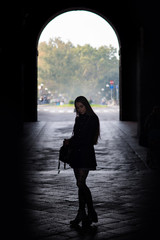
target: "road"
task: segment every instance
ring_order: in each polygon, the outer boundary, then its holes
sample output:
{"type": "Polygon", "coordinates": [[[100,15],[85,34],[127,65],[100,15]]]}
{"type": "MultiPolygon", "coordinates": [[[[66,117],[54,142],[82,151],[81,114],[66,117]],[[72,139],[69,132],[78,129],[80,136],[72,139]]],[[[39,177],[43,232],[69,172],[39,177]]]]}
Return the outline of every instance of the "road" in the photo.
{"type": "Polygon", "coordinates": [[[61,162],[61,170],[58,175],[58,164],[59,150],[62,145],[65,138],[71,138],[75,114],[69,109],[62,109],[44,106],[39,106],[39,118],[40,122],[28,122],[24,124],[24,136],[22,140],[24,158],[22,162],[23,166],[23,174],[24,186],[23,184],[24,216],[25,221],[23,233],[29,239],[41,239],[45,240],[58,239],[74,239],[78,240],[87,239],[94,239],[99,240],[106,239],[119,240],[138,239],[143,238],[148,229],[151,234],[149,239],[156,239],[153,233],[159,233],[158,223],[159,215],[159,206],[158,191],[159,187],[156,183],[158,180],[158,172],[148,170],[145,163],[145,159],[146,149],[138,145],[138,139],[135,137],[137,133],[137,124],[133,122],[111,121],[118,118],[118,107],[113,107],[102,109],[95,109],[101,121],[101,136],[95,148],[97,163],[97,171],[90,171],[89,175],[87,179],[87,184],[91,189],[95,208],[98,215],[99,221],[84,232],[79,228],[70,228],[69,221],[74,219],[78,208],[77,191],[73,170],[67,165],[66,171],[61,162]]]}
{"type": "MultiPolygon", "coordinates": [[[[53,122],[53,121],[57,122],[66,121],[74,121],[76,115],[74,111],[74,108],[66,107],[58,107],[47,105],[38,105],[38,121],[53,122]]],[[[111,107],[98,108],[94,108],[95,113],[97,114],[101,122],[102,121],[106,121],[119,120],[119,106],[109,106],[111,107]]]]}

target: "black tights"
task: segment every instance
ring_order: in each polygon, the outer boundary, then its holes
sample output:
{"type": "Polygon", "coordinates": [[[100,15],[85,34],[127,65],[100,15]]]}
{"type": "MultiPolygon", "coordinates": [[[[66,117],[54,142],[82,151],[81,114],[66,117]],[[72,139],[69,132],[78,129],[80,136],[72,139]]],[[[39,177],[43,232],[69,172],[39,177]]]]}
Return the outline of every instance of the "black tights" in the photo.
{"type": "Polygon", "coordinates": [[[90,190],[87,186],[86,184],[86,180],[89,173],[89,170],[79,169],[74,169],[74,173],[77,181],[78,190],[79,204],[79,210],[84,210],[85,208],[85,204],[87,204],[88,212],[88,213],[92,212],[94,208],[93,209],[93,205],[92,196],[90,190]]]}

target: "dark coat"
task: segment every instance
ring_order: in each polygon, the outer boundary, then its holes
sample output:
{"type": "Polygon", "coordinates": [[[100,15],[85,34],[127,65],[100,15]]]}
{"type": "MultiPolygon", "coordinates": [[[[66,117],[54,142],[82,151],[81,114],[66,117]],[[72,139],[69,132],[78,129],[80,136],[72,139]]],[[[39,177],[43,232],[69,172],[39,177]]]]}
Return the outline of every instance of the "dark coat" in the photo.
{"type": "Polygon", "coordinates": [[[71,137],[70,141],[70,145],[72,149],[72,151],[70,165],[73,168],[85,168],[91,170],[95,170],[97,165],[96,163],[95,150],[94,152],[95,137],[97,130],[99,126],[99,121],[97,116],[96,115],[92,116],[87,116],[89,115],[85,114],[77,117],[76,116],[75,122],[72,139],[71,137]]]}

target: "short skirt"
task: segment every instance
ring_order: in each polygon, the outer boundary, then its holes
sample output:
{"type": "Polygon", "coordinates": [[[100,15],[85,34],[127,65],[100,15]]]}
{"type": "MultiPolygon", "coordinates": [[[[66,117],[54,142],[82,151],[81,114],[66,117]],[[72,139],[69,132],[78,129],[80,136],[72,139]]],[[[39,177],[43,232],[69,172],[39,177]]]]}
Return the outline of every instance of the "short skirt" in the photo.
{"type": "Polygon", "coordinates": [[[93,145],[87,146],[89,145],[85,145],[81,146],[75,146],[72,150],[72,152],[70,160],[70,166],[73,168],[79,169],[96,170],[96,166],[97,166],[95,154],[94,147],[93,145]]]}

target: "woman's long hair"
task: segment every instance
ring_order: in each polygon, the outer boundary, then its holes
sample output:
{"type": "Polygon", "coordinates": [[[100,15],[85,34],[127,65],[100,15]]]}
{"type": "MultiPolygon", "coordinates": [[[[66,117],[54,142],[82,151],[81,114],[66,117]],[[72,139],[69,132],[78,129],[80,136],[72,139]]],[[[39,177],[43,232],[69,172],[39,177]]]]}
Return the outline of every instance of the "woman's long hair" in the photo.
{"type": "Polygon", "coordinates": [[[100,136],[100,125],[98,116],[96,115],[89,103],[87,99],[83,96],[80,96],[76,98],[74,103],[75,107],[75,108],[77,115],[79,115],[76,105],[77,102],[81,102],[86,108],[86,114],[90,116],[95,116],[97,118],[98,122],[98,128],[96,129],[96,133],[94,137],[94,143],[97,144],[98,140],[98,139],[100,136]]]}

